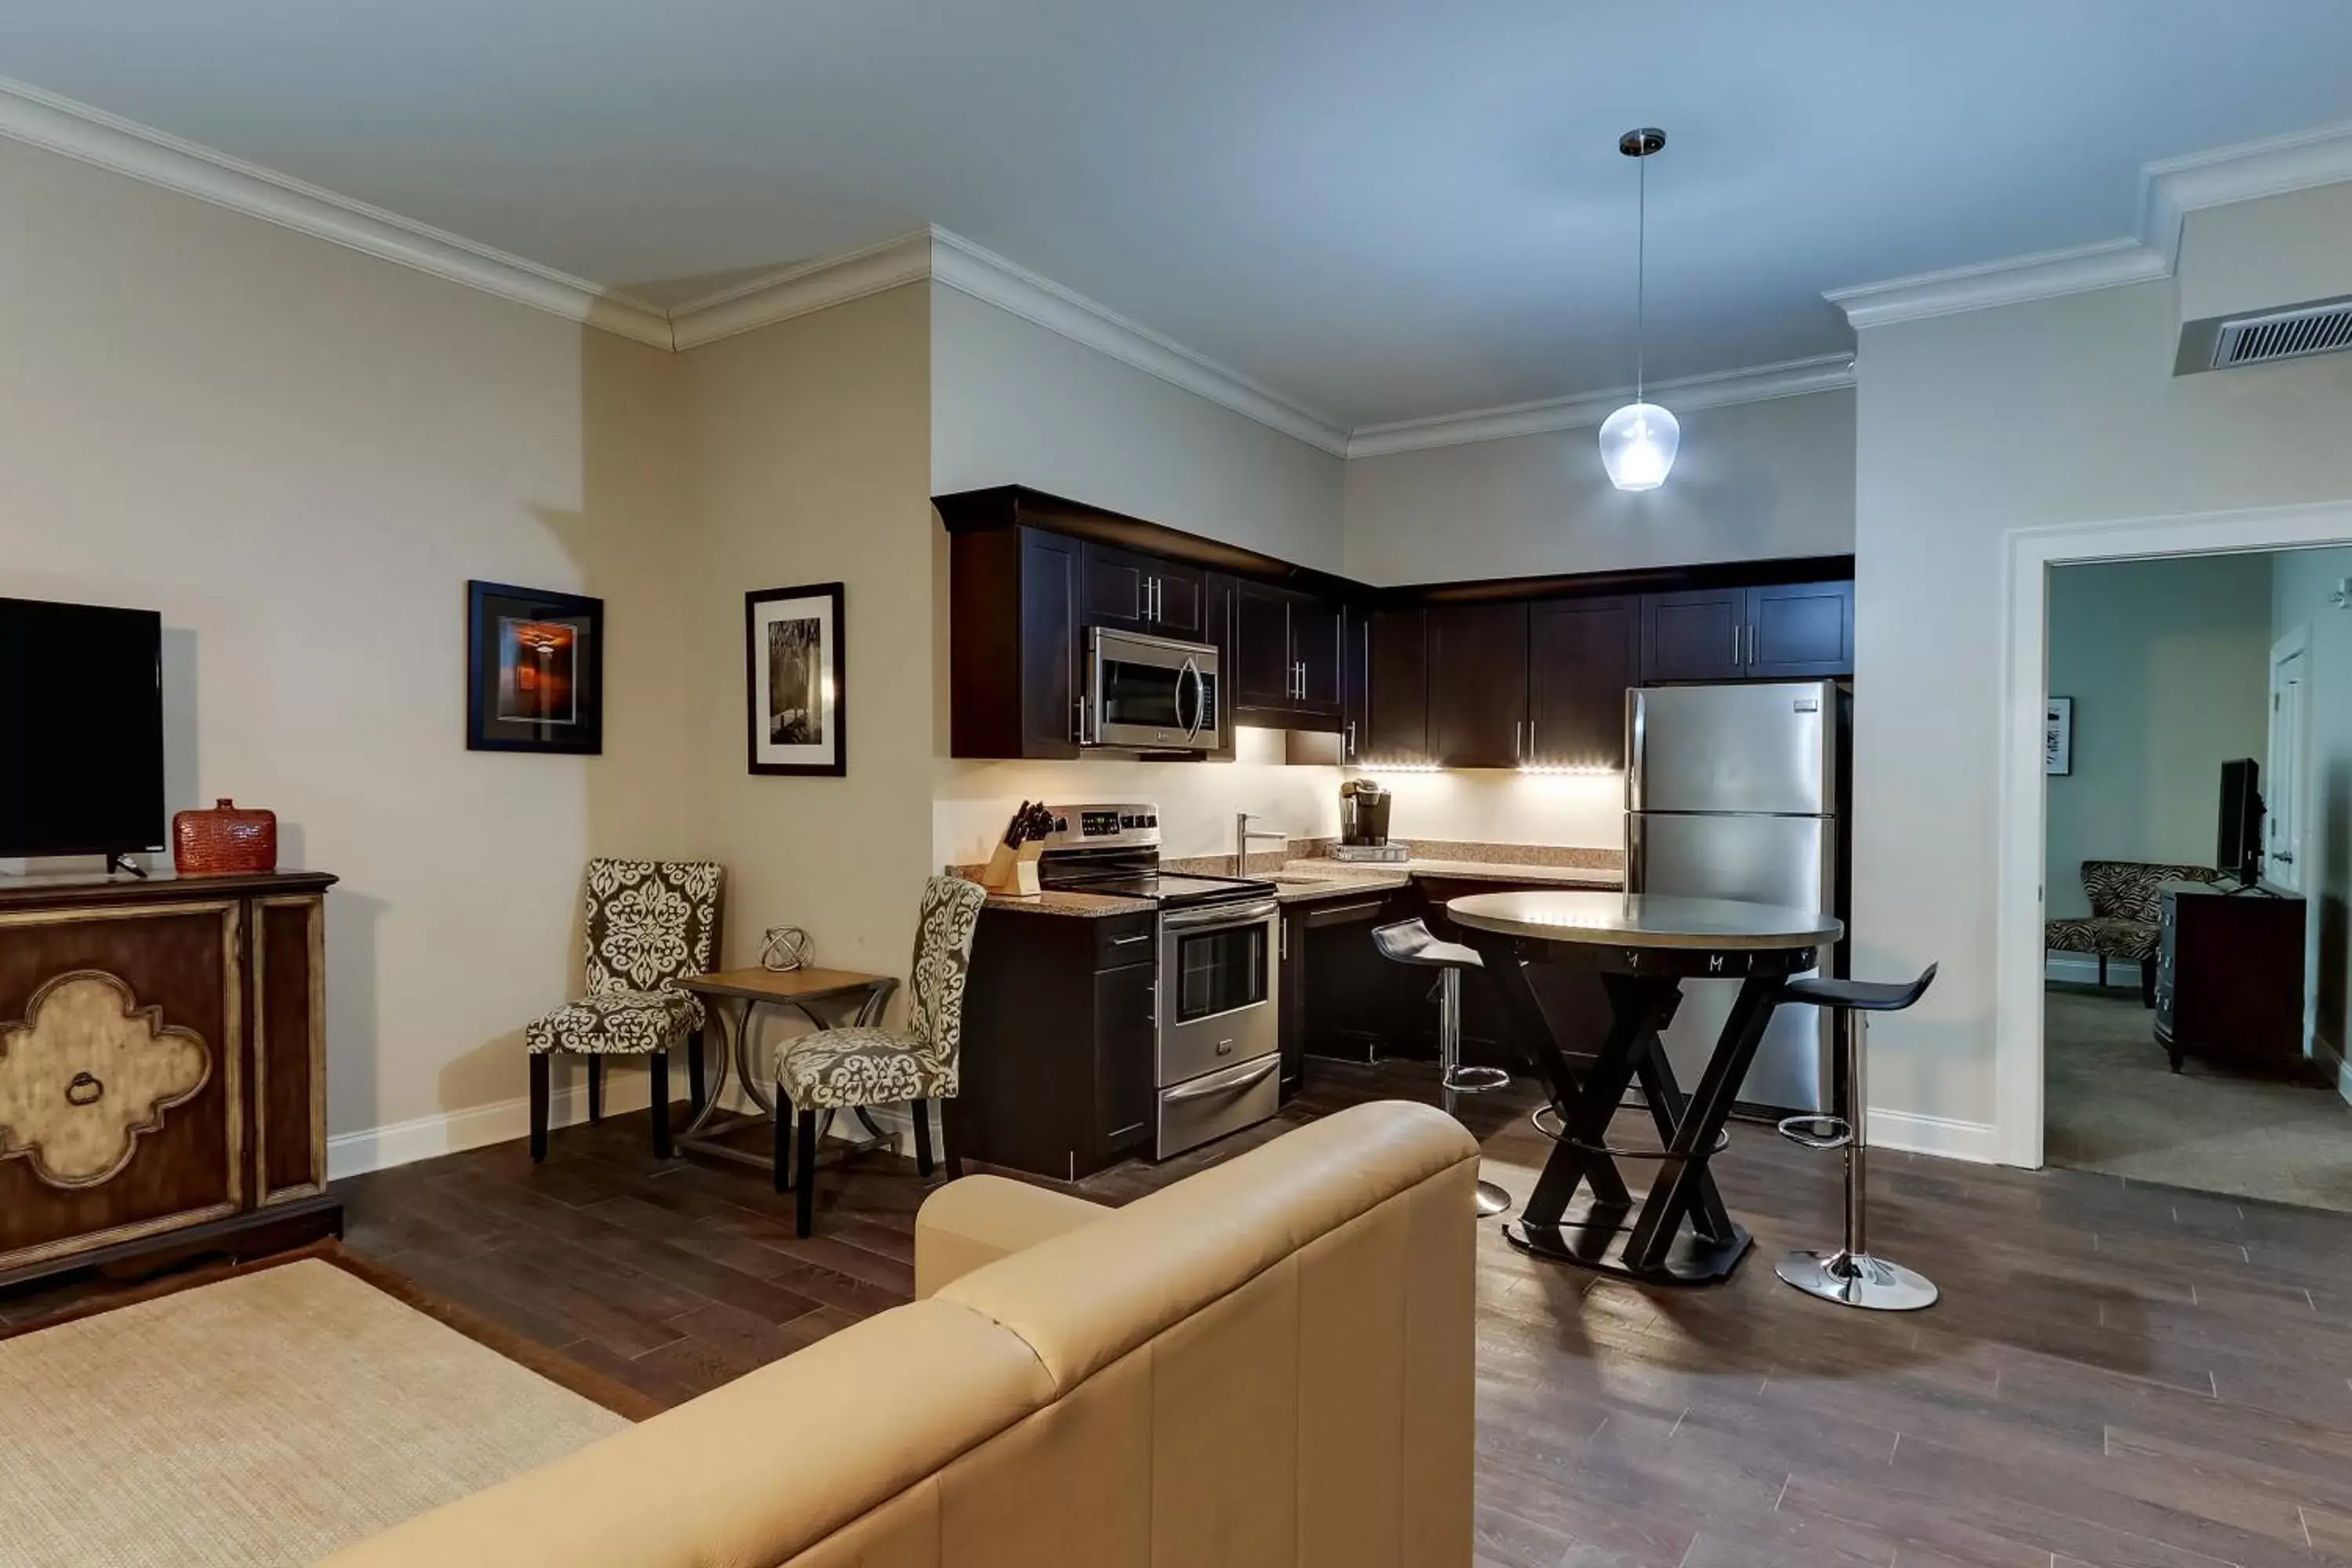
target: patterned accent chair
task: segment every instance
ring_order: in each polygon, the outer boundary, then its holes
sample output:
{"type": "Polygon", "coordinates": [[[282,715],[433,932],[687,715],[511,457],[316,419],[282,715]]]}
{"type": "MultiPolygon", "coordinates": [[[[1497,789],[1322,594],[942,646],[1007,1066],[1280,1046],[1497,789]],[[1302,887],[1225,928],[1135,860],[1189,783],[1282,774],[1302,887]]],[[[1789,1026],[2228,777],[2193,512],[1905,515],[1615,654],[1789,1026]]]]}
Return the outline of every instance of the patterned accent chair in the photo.
{"type": "Polygon", "coordinates": [[[2160,887],[2167,881],[2214,882],[2221,879],[2218,869],[2203,866],[2086,859],[2079,868],[2091,915],[2047,921],[2045,927],[2045,950],[2096,955],[2100,985],[2106,984],[2108,960],[2137,961],[2140,964],[2143,1005],[2152,1006],[2159,942],[2160,887]]]}
{"type": "MultiPolygon", "coordinates": [[[[822,1114],[910,1101],[919,1174],[932,1174],[929,1101],[951,1098],[958,1092],[961,1015],[971,954],[986,893],[976,883],[953,876],[934,876],[925,883],[914,954],[907,1026],[902,1032],[878,1027],[842,1027],[808,1034],[781,1042],[776,1048],[775,1190],[792,1191],[795,1131],[798,1143],[797,1231],[805,1237],[813,1229],[814,1172],[822,1114]]],[[[950,1120],[942,1116],[950,1175],[962,1173],[950,1120]]]]}
{"type": "Polygon", "coordinates": [[[524,1031],[530,1066],[530,1155],[535,1162],[546,1158],[551,1099],[551,1058],[558,1050],[587,1057],[590,1121],[600,1121],[603,1114],[603,1068],[605,1058],[617,1056],[647,1058],[653,1077],[652,1118],[655,1153],[665,1160],[673,1154],[667,1090],[670,1049],[688,1045],[692,1100],[698,1107],[702,1098],[700,1034],[706,1019],[702,1002],[676,983],[714,969],[719,953],[722,868],[708,861],[668,862],[598,858],[588,863],[586,880],[584,950],[585,995],[531,1022],[524,1031]]]}

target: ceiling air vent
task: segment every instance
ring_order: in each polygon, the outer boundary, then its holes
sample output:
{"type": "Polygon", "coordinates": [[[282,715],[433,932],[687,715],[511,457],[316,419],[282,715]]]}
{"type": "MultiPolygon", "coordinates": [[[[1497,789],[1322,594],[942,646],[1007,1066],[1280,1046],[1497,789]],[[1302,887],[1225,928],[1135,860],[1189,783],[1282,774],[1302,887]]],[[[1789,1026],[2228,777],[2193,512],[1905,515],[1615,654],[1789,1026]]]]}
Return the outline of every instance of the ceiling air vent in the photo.
{"type": "Polygon", "coordinates": [[[2226,319],[2217,324],[2209,368],[2224,369],[2294,358],[2352,348],[2352,297],[2254,315],[2226,319]]]}

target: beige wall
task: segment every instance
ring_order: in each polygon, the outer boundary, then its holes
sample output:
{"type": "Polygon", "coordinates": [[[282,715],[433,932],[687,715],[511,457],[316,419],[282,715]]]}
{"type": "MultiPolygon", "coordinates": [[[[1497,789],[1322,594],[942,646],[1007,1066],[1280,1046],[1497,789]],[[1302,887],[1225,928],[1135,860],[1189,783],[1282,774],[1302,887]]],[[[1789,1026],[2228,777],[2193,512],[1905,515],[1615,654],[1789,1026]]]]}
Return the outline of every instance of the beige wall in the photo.
{"type": "Polygon", "coordinates": [[[1333,572],[1343,563],[1341,459],[953,288],[934,284],[932,300],[930,462],[934,494],[1016,483],[1333,572]]]}
{"type": "Polygon", "coordinates": [[[2179,331],[2171,283],[2160,281],[1868,330],[1860,334],[1856,500],[1857,642],[1853,927],[1855,973],[1885,978],[1941,962],[1941,980],[1919,1006],[1873,1028],[1873,1099],[1885,1110],[1981,1124],[1993,1119],[1993,967],[1999,701],[2004,658],[2003,535],[2012,529],[2352,498],[2352,355],[2176,379],[2170,373],[2179,331]]]}
{"type": "MultiPolygon", "coordinates": [[[[2253,553],[2082,564],[2053,569],[2048,589],[2049,690],[2074,700],[2073,771],[2047,779],[2045,904],[2051,917],[2088,914],[2079,875],[2083,860],[2103,858],[2209,865],[2215,855],[2220,764],[2226,759],[2264,755],[2273,584],[2272,556],[2253,553]]],[[[2110,975],[2116,984],[2138,984],[2136,966],[2126,965],[2110,975]]]]}
{"type": "Polygon", "coordinates": [[[1696,410],[1679,416],[1683,432],[1677,464],[1666,486],[1635,495],[1612,489],[1599,457],[1596,429],[1585,428],[1352,459],[1346,466],[1346,559],[1349,574],[1380,584],[1610,570],[1732,560],[1844,553],[1853,550],[1854,395],[1841,391],[1696,410]]]}
{"type": "Polygon", "coordinates": [[[788,923],[808,930],[820,964],[906,975],[922,881],[935,864],[929,841],[933,753],[934,520],[928,501],[929,288],[915,283],[681,354],[693,546],[685,562],[688,834],[696,848],[730,868],[727,948],[730,963],[754,963],[765,928],[788,923]],[[745,592],[835,581],[844,583],[846,777],[752,776],[747,770],[743,632],[745,592]]]}
{"type": "MultiPolygon", "coordinates": [[[[228,795],[279,813],[284,863],[339,873],[328,919],[330,1131],[343,1133],[515,1100],[526,1087],[520,1028],[572,984],[582,861],[594,851],[661,851],[680,840],[679,605],[669,581],[677,477],[670,439],[668,355],[16,143],[0,143],[0,593],[155,607],[166,626],[170,805],[228,795]],[[471,577],[587,592],[607,600],[607,733],[599,759],[472,753],[464,749],[463,584],[471,577]]],[[[520,1108],[509,1107],[498,1136],[521,1131],[520,1108]]]]}

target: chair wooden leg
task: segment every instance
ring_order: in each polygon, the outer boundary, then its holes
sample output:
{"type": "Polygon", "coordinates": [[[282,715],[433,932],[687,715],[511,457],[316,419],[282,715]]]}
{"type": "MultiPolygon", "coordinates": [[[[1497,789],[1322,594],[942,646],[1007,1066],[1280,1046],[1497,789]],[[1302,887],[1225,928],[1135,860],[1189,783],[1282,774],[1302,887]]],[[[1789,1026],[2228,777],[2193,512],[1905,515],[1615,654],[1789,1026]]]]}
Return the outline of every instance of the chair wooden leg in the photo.
{"type": "Polygon", "coordinates": [[[650,1110],[654,1152],[657,1160],[668,1160],[674,1156],[670,1107],[669,1058],[667,1050],[650,1053],[650,1110]]]}
{"type": "Polygon", "coordinates": [[[601,1056],[591,1055],[588,1058],[588,1089],[589,1120],[592,1124],[602,1122],[604,1111],[604,1062],[601,1056]]]}
{"type": "Polygon", "coordinates": [[[796,1231],[800,1237],[807,1237],[813,1233],[814,1180],[817,1156],[818,1114],[813,1110],[803,1110],[798,1116],[799,1185],[796,1192],[796,1231]]]}
{"type": "Polygon", "coordinates": [[[693,1112],[698,1114],[702,1108],[705,1088],[703,1030],[696,1029],[689,1035],[688,1044],[688,1059],[690,1105],[693,1112]]]}
{"type": "Polygon", "coordinates": [[[792,1186],[792,1163],[794,1115],[791,1100],[778,1087],[773,1121],[773,1190],[780,1194],[789,1191],[792,1186]]]}
{"type": "Polygon", "coordinates": [[[534,1163],[543,1162],[548,1152],[548,1130],[551,1095],[551,1061],[553,1052],[534,1052],[530,1055],[530,1154],[534,1163]]]}
{"type": "Polygon", "coordinates": [[[927,1100],[916,1099],[911,1103],[911,1113],[919,1173],[919,1177],[929,1178],[934,1169],[929,1105],[927,1100]]]}
{"type": "Polygon", "coordinates": [[[951,1179],[961,1179],[964,1173],[960,1143],[959,1130],[960,1113],[952,1098],[940,1100],[940,1126],[946,1174],[951,1179]]]}

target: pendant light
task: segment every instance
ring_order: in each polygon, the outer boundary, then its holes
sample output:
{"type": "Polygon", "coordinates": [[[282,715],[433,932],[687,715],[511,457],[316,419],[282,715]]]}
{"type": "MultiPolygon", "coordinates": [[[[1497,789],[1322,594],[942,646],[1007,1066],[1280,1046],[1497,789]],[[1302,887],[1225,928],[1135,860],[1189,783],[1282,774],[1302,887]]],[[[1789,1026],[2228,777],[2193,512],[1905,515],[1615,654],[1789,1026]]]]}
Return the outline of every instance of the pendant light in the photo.
{"type": "Polygon", "coordinates": [[[1666,136],[1661,129],[1647,127],[1626,132],[1617,145],[1622,154],[1637,160],[1637,366],[1635,401],[1614,411],[1600,428],[1599,440],[1604,466],[1613,485],[1622,491],[1645,491],[1662,485],[1675,462],[1679,444],[1679,424],[1669,410],[1643,400],[1643,340],[1645,321],[1646,160],[1663,149],[1666,136]]]}

